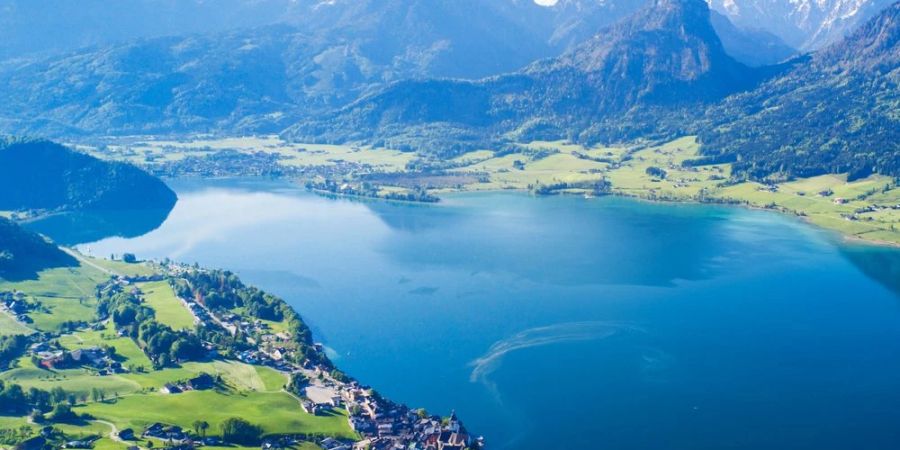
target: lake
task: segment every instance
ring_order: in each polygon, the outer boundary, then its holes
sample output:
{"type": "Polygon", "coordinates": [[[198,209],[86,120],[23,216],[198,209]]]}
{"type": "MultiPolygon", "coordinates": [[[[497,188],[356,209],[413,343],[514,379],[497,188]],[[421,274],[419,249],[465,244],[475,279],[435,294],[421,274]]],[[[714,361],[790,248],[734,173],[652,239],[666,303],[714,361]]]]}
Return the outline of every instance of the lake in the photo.
{"type": "MultiPolygon", "coordinates": [[[[484,435],[492,449],[528,450],[567,449],[900,449],[900,251],[850,244],[790,217],[768,212],[718,206],[650,203],[620,198],[531,197],[520,193],[457,194],[434,206],[320,197],[286,183],[255,180],[172,180],[181,200],[158,228],[135,238],[111,237],[78,246],[82,251],[99,256],[132,252],[143,258],[165,258],[234,270],[246,281],[283,297],[303,315],[339,367],[393,399],[445,415],[454,408],[471,431],[484,435]]],[[[104,233],[77,222],[57,220],[29,225],[63,242],[79,242],[104,233]]]]}

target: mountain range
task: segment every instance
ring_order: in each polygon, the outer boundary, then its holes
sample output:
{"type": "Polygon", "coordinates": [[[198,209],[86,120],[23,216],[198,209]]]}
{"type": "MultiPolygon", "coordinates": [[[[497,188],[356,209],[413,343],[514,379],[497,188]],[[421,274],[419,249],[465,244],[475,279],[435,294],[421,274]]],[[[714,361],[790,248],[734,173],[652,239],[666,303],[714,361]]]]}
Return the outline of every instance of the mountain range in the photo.
{"type": "Polygon", "coordinates": [[[726,54],[712,26],[707,5],[699,0],[654,0],[651,4],[560,56],[536,62],[517,72],[476,81],[452,80],[414,80],[397,83],[333,113],[315,120],[306,120],[285,132],[288,138],[300,141],[353,141],[375,136],[376,144],[399,148],[417,148],[447,156],[466,150],[491,147],[495,138],[506,135],[516,140],[565,138],[581,142],[614,141],[678,134],[682,132],[675,120],[670,128],[663,116],[690,115],[701,109],[699,105],[718,100],[731,93],[752,88],[768,70],[750,69],[726,54]]]}
{"type": "Polygon", "coordinates": [[[891,0],[709,0],[711,7],[728,17],[736,25],[743,28],[767,31],[779,37],[791,47],[806,51],[819,49],[838,41],[885,8],[891,4],[891,0]]]}
{"type": "MultiPolygon", "coordinates": [[[[64,54],[18,56],[0,63],[0,132],[72,137],[115,134],[280,133],[287,139],[322,142],[365,142],[445,156],[513,141],[560,138],[588,144],[660,139],[699,133],[708,159],[734,159],[741,172],[759,178],[781,171],[801,173],[867,168],[893,174],[896,125],[896,31],[891,25],[896,5],[886,8],[849,38],[800,57],[781,37],[798,47],[815,48],[843,35],[850,26],[879,9],[882,0],[820,0],[814,4],[801,1],[747,0],[712,1],[713,11],[701,0],[560,0],[551,6],[539,6],[530,0],[231,0],[220,3],[217,18],[261,8],[265,12],[243,19],[250,28],[219,30],[215,20],[187,35],[141,38],[113,44],[99,43],[64,54]],[[798,31],[761,15],[769,1],[792,11],[789,15],[798,31]],[[798,149],[809,155],[806,165],[790,155],[798,149]],[[878,36],[877,45],[867,47],[861,34],[878,36]],[[827,122],[826,117],[846,118],[846,122],[827,122]],[[860,152],[879,154],[859,159],[860,152]]],[[[206,8],[202,1],[128,0],[145,6],[164,5],[170,12],[187,7],[206,8]]],[[[162,24],[134,34],[148,36],[166,32],[162,24]]],[[[0,17],[16,17],[7,6],[0,17]]]]}
{"type": "MultiPolygon", "coordinates": [[[[599,29],[637,11],[647,0],[564,0],[551,7],[541,7],[529,0],[293,0],[228,0],[216,2],[156,0],[125,0],[105,9],[106,2],[87,0],[76,7],[61,1],[58,8],[40,7],[41,2],[7,0],[0,10],[0,36],[5,37],[7,57],[17,56],[0,64],[0,82],[9,88],[0,91],[0,131],[57,137],[104,134],[144,134],[197,132],[276,133],[296,122],[345,105],[389,83],[401,80],[437,78],[477,78],[515,71],[539,59],[556,56],[591,38],[599,29]],[[206,21],[187,20],[200,14],[206,21]],[[102,26],[94,21],[118,25],[102,26]]],[[[770,64],[787,58],[794,52],[773,35],[740,29],[721,17],[713,23],[730,53],[750,65],[770,64]]]]}

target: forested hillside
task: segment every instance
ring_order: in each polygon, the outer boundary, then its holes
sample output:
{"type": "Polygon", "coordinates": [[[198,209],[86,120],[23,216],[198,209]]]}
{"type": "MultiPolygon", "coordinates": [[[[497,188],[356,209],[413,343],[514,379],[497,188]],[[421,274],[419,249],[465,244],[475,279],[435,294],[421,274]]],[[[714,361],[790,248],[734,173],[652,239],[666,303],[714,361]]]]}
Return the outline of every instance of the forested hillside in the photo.
{"type": "Polygon", "coordinates": [[[103,161],[52,142],[40,140],[13,140],[0,144],[0,190],[3,194],[0,198],[0,210],[126,210],[171,209],[176,200],[176,194],[160,180],[129,164],[103,161]]]}
{"type": "Polygon", "coordinates": [[[900,45],[900,3],[895,3],[848,38],[814,55],[790,72],[766,83],[754,91],[732,97],[710,110],[707,115],[708,124],[700,133],[703,151],[714,160],[734,160],[737,172],[757,179],[776,173],[791,176],[810,176],[826,173],[851,173],[851,179],[866,176],[873,172],[900,177],[900,45]]]}

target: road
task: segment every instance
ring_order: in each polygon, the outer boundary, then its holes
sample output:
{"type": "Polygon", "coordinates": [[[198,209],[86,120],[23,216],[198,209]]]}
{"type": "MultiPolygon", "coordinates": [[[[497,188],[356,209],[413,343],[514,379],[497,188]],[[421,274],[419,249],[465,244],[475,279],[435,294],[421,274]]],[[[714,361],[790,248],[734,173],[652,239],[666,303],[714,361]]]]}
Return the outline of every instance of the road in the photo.
{"type": "Polygon", "coordinates": [[[68,248],[60,247],[63,251],[72,256],[78,260],[83,264],[87,265],[111,276],[121,276],[121,274],[117,272],[107,268],[100,266],[86,258],[78,252],[68,248]]]}
{"type": "MultiPolygon", "coordinates": [[[[135,444],[122,440],[118,435],[119,431],[116,426],[112,423],[104,420],[95,419],[90,421],[108,426],[111,430],[109,436],[110,439],[114,441],[130,447],[135,444]]],[[[141,447],[137,447],[143,450],[145,450],[141,447]]]]}

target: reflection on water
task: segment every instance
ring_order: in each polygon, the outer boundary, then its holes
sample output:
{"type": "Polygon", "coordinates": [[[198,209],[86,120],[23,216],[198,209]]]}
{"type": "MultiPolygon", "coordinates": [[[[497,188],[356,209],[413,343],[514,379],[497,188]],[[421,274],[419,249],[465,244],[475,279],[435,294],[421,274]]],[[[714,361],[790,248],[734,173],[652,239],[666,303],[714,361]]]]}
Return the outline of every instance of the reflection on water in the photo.
{"type": "Polygon", "coordinates": [[[900,299],[900,251],[895,248],[867,246],[855,244],[842,247],[842,254],[866,275],[884,286],[896,294],[900,299]]]}
{"type": "Polygon", "coordinates": [[[160,210],[131,210],[109,211],[74,212],[56,214],[24,224],[27,228],[50,237],[58,244],[65,246],[72,246],[112,237],[134,238],[144,235],[158,228],[168,217],[170,209],[160,210]]]}
{"type": "Polygon", "coordinates": [[[379,246],[380,251],[393,260],[415,267],[436,267],[508,273],[515,277],[536,282],[566,285],[615,284],[654,286],[670,286],[681,280],[699,280],[711,277],[717,270],[717,257],[729,238],[722,228],[727,222],[728,210],[693,205],[667,208],[615,198],[587,200],[561,197],[535,198],[522,194],[503,193],[452,195],[444,206],[412,206],[368,202],[364,205],[394,231],[379,246]],[[658,256],[665,251],[666,261],[660,261],[658,256]]]}

